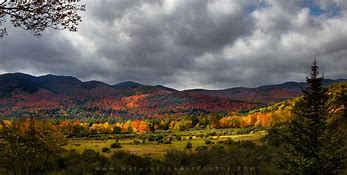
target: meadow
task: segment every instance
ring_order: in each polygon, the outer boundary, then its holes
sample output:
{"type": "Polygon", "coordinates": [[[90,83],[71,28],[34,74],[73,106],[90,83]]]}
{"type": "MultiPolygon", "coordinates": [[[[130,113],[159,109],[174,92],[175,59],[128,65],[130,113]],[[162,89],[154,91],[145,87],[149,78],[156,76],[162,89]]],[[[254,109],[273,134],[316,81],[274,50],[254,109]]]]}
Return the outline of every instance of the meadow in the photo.
{"type": "MultiPolygon", "coordinates": [[[[63,148],[66,150],[81,153],[86,150],[90,149],[100,153],[106,156],[109,156],[116,151],[124,151],[133,154],[141,156],[148,156],[157,159],[162,159],[168,151],[172,150],[176,150],[190,152],[194,151],[200,146],[205,146],[209,148],[215,145],[218,145],[225,141],[231,140],[236,142],[241,141],[253,141],[260,144],[259,140],[266,135],[266,131],[260,131],[248,133],[249,134],[220,135],[217,133],[224,133],[227,129],[216,129],[209,132],[216,133],[216,134],[211,134],[214,136],[202,136],[201,133],[208,133],[208,130],[190,131],[178,132],[163,134],[158,133],[149,135],[155,139],[153,140],[149,139],[148,135],[144,134],[128,137],[122,137],[122,135],[118,135],[118,137],[103,135],[103,137],[95,138],[74,138],[68,139],[67,143],[63,148]],[[121,146],[121,148],[111,148],[111,143],[119,143],[121,146]],[[187,150],[186,146],[189,141],[192,145],[192,148],[188,149],[187,150]],[[162,136],[164,141],[156,141],[156,137],[157,138],[162,136]],[[105,148],[110,148],[110,150],[101,151],[105,148]],[[115,137],[112,139],[108,138],[110,137],[115,137]],[[165,142],[166,139],[169,142],[165,142]]],[[[228,129],[232,131],[236,129],[228,129]]]]}

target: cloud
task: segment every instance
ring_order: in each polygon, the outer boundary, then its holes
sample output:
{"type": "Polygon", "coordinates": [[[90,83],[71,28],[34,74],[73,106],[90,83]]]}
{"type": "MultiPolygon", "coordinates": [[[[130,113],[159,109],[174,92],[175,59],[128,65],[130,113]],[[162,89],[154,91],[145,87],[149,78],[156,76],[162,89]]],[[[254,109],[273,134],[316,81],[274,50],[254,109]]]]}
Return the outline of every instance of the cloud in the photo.
{"type": "Polygon", "coordinates": [[[147,0],[143,1],[133,0],[110,0],[98,1],[86,0],[87,11],[83,13],[83,22],[80,26],[78,33],[47,30],[42,38],[36,39],[28,33],[12,28],[9,32],[9,36],[0,40],[0,71],[5,72],[12,72],[17,71],[31,73],[36,75],[50,73],[76,76],[84,80],[96,79],[113,84],[120,81],[131,80],[149,84],[162,84],[181,89],[192,88],[226,88],[236,86],[254,86],[272,83],[278,83],[290,80],[303,81],[313,57],[317,56],[322,70],[328,78],[346,78],[347,54],[347,6],[345,2],[340,0],[329,1],[319,0],[310,2],[305,0],[286,1],[264,0],[251,1],[237,0],[147,0]],[[319,9],[319,13],[313,13],[319,9]]]}

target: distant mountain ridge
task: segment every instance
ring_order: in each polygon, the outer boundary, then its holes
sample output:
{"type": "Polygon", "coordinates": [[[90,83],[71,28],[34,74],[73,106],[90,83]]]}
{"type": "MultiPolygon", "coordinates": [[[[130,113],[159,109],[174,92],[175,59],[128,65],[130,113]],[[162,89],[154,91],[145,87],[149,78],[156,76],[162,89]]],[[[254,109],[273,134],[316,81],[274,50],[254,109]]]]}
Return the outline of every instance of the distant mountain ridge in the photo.
{"type": "MultiPolygon", "coordinates": [[[[194,93],[206,95],[215,97],[226,98],[236,100],[240,100],[256,102],[268,104],[277,102],[289,99],[301,95],[302,91],[306,86],[306,83],[300,82],[289,81],[284,83],[271,85],[265,85],[252,88],[243,87],[239,87],[231,88],[220,90],[211,90],[197,89],[185,90],[185,92],[190,93],[194,93]]],[[[336,83],[343,82],[347,82],[347,79],[340,79],[334,80],[328,79],[324,79],[323,84],[326,87],[336,83]]]]}
{"type": "Polygon", "coordinates": [[[121,82],[117,84],[111,86],[117,89],[123,89],[134,88],[142,86],[142,84],[130,81],[124,81],[126,82],[121,82]]]}
{"type": "MultiPolygon", "coordinates": [[[[151,86],[129,81],[119,83],[114,85],[110,85],[99,81],[88,81],[84,82],[72,76],[66,76],[46,75],[37,77],[21,73],[9,73],[0,75],[0,116],[10,116],[19,117],[25,115],[39,115],[45,117],[107,117],[115,117],[119,116],[128,117],[160,117],[190,114],[226,113],[233,111],[249,110],[261,105],[266,105],[295,97],[301,95],[301,89],[305,87],[306,83],[289,82],[273,85],[268,85],[251,88],[238,87],[221,90],[212,90],[196,89],[180,91],[172,88],[159,85],[151,86]]],[[[323,84],[330,85],[339,82],[347,81],[346,79],[331,80],[327,79],[323,84]]]]}

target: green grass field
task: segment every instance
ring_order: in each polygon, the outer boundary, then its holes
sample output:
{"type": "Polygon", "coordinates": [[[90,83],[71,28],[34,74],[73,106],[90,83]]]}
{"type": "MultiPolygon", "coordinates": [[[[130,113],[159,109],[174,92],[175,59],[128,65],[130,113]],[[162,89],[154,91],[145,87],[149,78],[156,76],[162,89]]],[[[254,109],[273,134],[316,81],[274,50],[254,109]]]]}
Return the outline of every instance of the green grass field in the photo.
{"type": "MultiPolygon", "coordinates": [[[[132,153],[138,155],[145,156],[149,156],[153,158],[159,159],[163,158],[166,152],[171,149],[178,150],[194,151],[196,147],[204,145],[209,147],[214,144],[205,144],[206,138],[202,138],[192,135],[192,140],[187,136],[183,136],[181,141],[173,140],[171,144],[159,144],[156,142],[148,142],[142,143],[141,140],[134,138],[124,138],[119,139],[119,142],[122,146],[122,148],[112,148],[110,153],[105,153],[101,152],[102,148],[110,148],[110,145],[116,141],[113,139],[102,140],[90,139],[70,139],[64,147],[64,149],[69,150],[75,150],[80,153],[88,149],[92,149],[105,155],[110,156],[112,152],[121,150],[132,153]],[[191,142],[193,147],[192,149],[185,149],[187,142],[191,142]],[[137,144],[133,143],[133,140],[137,140],[141,142],[137,144]]],[[[235,141],[248,140],[257,141],[264,136],[267,132],[261,131],[252,134],[236,135],[212,136],[208,139],[215,143],[219,141],[228,139],[229,138],[235,141]]]]}

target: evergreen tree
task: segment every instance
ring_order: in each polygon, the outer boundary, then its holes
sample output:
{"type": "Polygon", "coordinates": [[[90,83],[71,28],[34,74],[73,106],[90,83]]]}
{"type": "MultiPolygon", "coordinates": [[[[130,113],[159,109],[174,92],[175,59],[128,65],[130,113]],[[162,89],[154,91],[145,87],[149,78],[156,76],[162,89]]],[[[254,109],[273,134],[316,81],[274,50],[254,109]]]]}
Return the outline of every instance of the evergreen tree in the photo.
{"type": "Polygon", "coordinates": [[[322,174],[339,174],[343,168],[344,152],[346,150],[344,146],[346,142],[343,134],[338,132],[335,125],[339,125],[337,121],[328,123],[329,116],[329,112],[327,104],[328,98],[326,89],[322,85],[323,77],[319,77],[318,67],[315,59],[311,67],[311,74],[306,78],[307,82],[307,86],[305,90],[303,90],[303,98],[294,106],[294,118],[288,126],[288,132],[284,137],[282,146],[284,147],[286,151],[282,156],[283,160],[281,166],[287,170],[291,174],[319,175],[322,174]]]}
{"type": "Polygon", "coordinates": [[[303,99],[299,103],[295,105],[294,112],[294,117],[292,121],[289,126],[289,130],[292,135],[288,141],[291,146],[293,151],[297,158],[290,162],[293,167],[294,172],[293,173],[318,175],[322,167],[321,163],[320,150],[323,145],[322,137],[325,129],[325,119],[327,115],[327,109],[326,105],[327,97],[325,94],[326,90],[322,86],[322,78],[318,78],[318,67],[315,60],[311,68],[311,74],[306,79],[308,87],[303,91],[303,99]]]}

